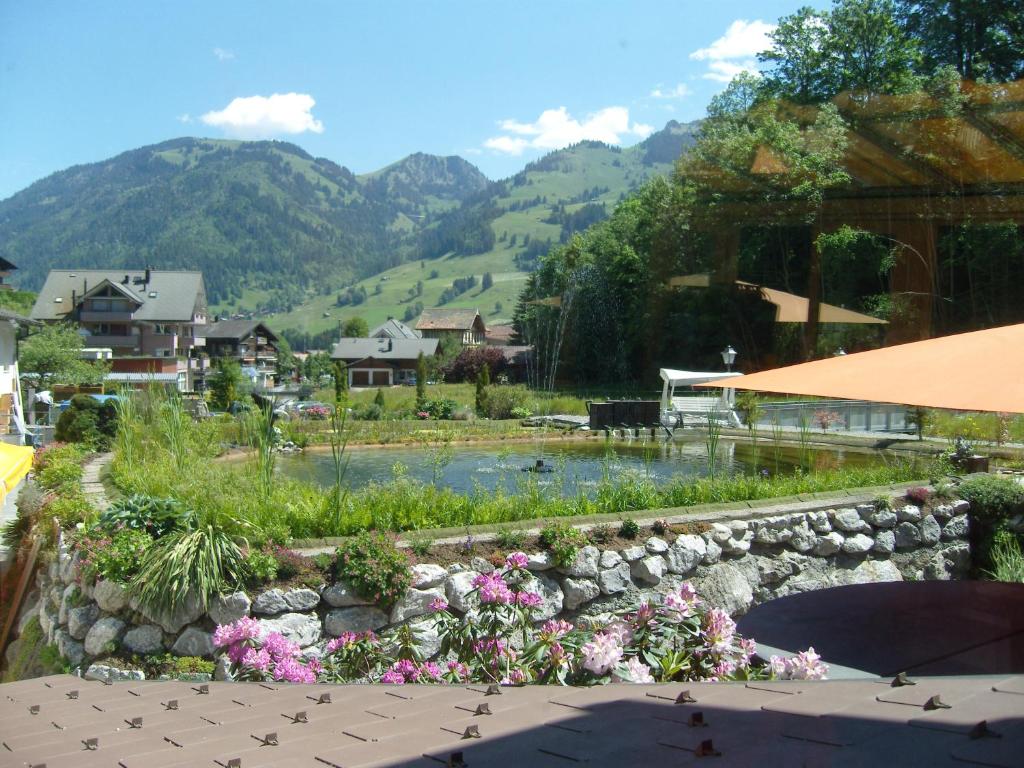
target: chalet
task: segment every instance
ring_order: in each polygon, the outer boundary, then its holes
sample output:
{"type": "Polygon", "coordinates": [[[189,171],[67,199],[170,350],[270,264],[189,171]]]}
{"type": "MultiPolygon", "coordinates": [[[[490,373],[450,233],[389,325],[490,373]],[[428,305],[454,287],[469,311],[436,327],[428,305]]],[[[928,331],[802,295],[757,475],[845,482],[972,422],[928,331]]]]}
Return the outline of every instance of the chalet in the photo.
{"type": "Polygon", "coordinates": [[[369,332],[368,336],[371,338],[417,339],[421,338],[421,334],[412,328],[392,317],[388,317],[386,321],[369,332]]]}
{"type": "Polygon", "coordinates": [[[513,340],[516,336],[515,329],[512,325],[495,325],[487,328],[485,338],[486,344],[490,346],[506,346],[511,345],[513,340]]]}
{"type": "Polygon", "coordinates": [[[446,334],[458,334],[464,346],[478,346],[484,343],[486,332],[485,325],[478,309],[458,309],[430,308],[423,311],[415,328],[425,338],[439,339],[446,334]]]}
{"type": "Polygon", "coordinates": [[[163,370],[168,366],[160,359],[177,358],[176,377],[188,389],[192,384],[193,373],[202,371],[203,362],[198,355],[206,342],[200,330],[206,325],[207,305],[203,276],[199,271],[165,271],[148,268],[143,270],[51,270],[37,298],[31,314],[33,320],[51,323],[68,322],[79,326],[86,347],[110,348],[113,353],[112,372],[146,373],[150,368],[163,370]]]}
{"type": "Polygon", "coordinates": [[[16,266],[0,256],[0,290],[12,290],[12,285],[8,282],[11,272],[16,269],[16,266]]]}
{"type": "Polygon", "coordinates": [[[436,354],[438,339],[348,338],[342,338],[334,347],[330,357],[347,367],[349,386],[389,386],[414,380],[419,353],[428,357],[436,354]]]}
{"type": "Polygon", "coordinates": [[[206,326],[201,331],[205,338],[205,350],[211,359],[232,359],[238,362],[244,371],[257,386],[268,388],[275,385],[278,348],[277,347],[278,337],[264,323],[254,320],[220,320],[206,326]]]}

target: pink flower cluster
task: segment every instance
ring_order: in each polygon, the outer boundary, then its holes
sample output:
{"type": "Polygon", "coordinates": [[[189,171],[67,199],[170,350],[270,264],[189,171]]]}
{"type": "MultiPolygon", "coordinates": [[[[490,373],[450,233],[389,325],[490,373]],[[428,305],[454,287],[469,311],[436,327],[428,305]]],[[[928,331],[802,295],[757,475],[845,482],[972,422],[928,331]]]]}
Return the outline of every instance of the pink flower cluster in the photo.
{"type": "Polygon", "coordinates": [[[472,583],[478,590],[479,597],[482,604],[489,604],[494,603],[507,605],[515,601],[515,597],[500,574],[495,572],[490,574],[481,573],[474,578],[472,583]]]}
{"type": "Polygon", "coordinates": [[[373,631],[367,631],[362,633],[344,632],[337,637],[329,640],[324,650],[328,654],[334,653],[340,649],[344,649],[364,640],[374,642],[378,639],[373,631]]]}
{"type": "Polygon", "coordinates": [[[434,612],[439,612],[446,611],[449,605],[448,601],[443,597],[440,596],[433,599],[430,604],[430,609],[434,612]]]}
{"type": "Polygon", "coordinates": [[[776,678],[788,680],[824,680],[828,672],[828,665],[821,661],[821,656],[815,652],[814,647],[810,647],[805,651],[801,652],[790,658],[782,659],[777,656],[772,656],[769,662],[769,666],[776,678]]]}
{"type": "Polygon", "coordinates": [[[591,641],[582,646],[581,651],[584,658],[583,667],[594,674],[599,675],[604,675],[622,658],[623,648],[616,636],[603,633],[596,633],[591,641]]]}
{"type": "Polygon", "coordinates": [[[526,554],[522,552],[514,552],[506,556],[506,566],[511,569],[526,569],[528,562],[528,558],[526,554]]]}
{"type": "Polygon", "coordinates": [[[638,684],[648,684],[656,682],[652,674],[649,666],[641,662],[638,657],[634,656],[629,658],[626,662],[618,667],[613,673],[613,676],[617,681],[638,684]]]}
{"type": "Polygon", "coordinates": [[[218,647],[226,647],[229,660],[243,672],[256,673],[260,676],[270,675],[274,680],[301,683],[316,683],[320,663],[312,659],[308,664],[299,660],[300,646],[277,632],[263,634],[258,620],[248,617],[244,617],[228,625],[219,625],[214,632],[214,644],[218,647]]]}
{"type": "MultiPolygon", "coordinates": [[[[443,678],[443,670],[437,663],[428,661],[418,665],[414,662],[406,659],[395,662],[380,678],[380,683],[391,684],[422,683],[441,682],[443,678]]],[[[451,669],[451,662],[448,668],[451,669]]]]}
{"type": "Polygon", "coordinates": [[[726,612],[718,608],[713,608],[705,615],[702,635],[708,646],[708,650],[714,654],[726,654],[732,649],[736,628],[736,624],[726,612]]]}
{"type": "Polygon", "coordinates": [[[550,641],[556,640],[564,636],[573,630],[573,625],[567,621],[552,619],[545,622],[542,626],[540,632],[542,639],[550,641]]]}
{"type": "Polygon", "coordinates": [[[692,585],[687,582],[681,585],[677,591],[667,594],[663,602],[663,607],[666,618],[675,622],[681,621],[694,615],[697,608],[701,603],[692,585]]]}

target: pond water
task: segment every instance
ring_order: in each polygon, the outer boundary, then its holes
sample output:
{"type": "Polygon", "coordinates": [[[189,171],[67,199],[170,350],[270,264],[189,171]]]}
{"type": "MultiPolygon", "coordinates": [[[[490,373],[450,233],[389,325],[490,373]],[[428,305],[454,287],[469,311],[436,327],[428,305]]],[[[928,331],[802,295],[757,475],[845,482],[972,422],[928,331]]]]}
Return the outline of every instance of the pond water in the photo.
{"type": "MultiPolygon", "coordinates": [[[[708,475],[708,450],[703,442],[632,441],[607,443],[602,440],[568,440],[440,447],[376,448],[350,449],[346,479],[354,490],[373,482],[384,483],[402,474],[423,482],[449,487],[462,494],[478,488],[493,490],[499,487],[511,491],[529,479],[560,490],[564,496],[592,490],[606,476],[616,480],[629,473],[659,482],[708,475]],[[539,473],[523,471],[541,459],[549,470],[539,473]]],[[[756,453],[748,441],[721,440],[718,447],[716,469],[717,473],[752,472],[790,473],[800,464],[800,447],[786,445],[778,446],[778,462],[774,444],[759,443],[756,453]]],[[[334,467],[330,452],[308,452],[278,458],[278,471],[293,478],[325,485],[333,484],[334,467]]],[[[812,448],[806,460],[816,469],[877,464],[880,455],[865,450],[812,448]]]]}

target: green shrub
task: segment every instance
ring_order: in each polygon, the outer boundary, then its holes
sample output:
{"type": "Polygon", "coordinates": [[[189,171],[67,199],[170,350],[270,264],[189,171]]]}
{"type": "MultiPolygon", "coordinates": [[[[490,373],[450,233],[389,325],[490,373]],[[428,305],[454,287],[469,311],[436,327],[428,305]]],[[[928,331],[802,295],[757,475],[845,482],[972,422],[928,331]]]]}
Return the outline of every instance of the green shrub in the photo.
{"type": "Polygon", "coordinates": [[[246,554],[244,559],[245,585],[252,587],[259,586],[274,581],[278,576],[278,564],[276,559],[272,554],[257,550],[252,550],[246,554]]]}
{"type": "Polygon", "coordinates": [[[575,560],[579,548],[587,545],[588,541],[583,531],[563,522],[552,522],[545,525],[541,530],[539,538],[541,545],[551,553],[556,564],[561,567],[569,567],[575,560]]]}
{"type": "Polygon", "coordinates": [[[592,543],[597,544],[606,544],[615,538],[615,531],[612,525],[606,524],[599,524],[592,527],[589,532],[589,538],[592,543]]]}
{"type": "Polygon", "coordinates": [[[525,388],[516,386],[496,386],[490,388],[485,403],[485,413],[490,419],[526,418],[521,416],[514,416],[513,409],[524,409],[529,396],[525,388]]]}
{"type": "Polygon", "coordinates": [[[971,514],[977,520],[991,522],[999,521],[1024,511],[1024,487],[1011,478],[992,475],[981,475],[967,479],[959,485],[960,496],[971,504],[971,514]]]}
{"type": "Polygon", "coordinates": [[[103,579],[126,584],[135,576],[146,553],[152,548],[154,538],[145,531],[132,529],[123,529],[107,539],[100,530],[95,535],[83,537],[80,541],[80,548],[84,553],[83,571],[89,578],[97,580],[103,579]]]}
{"type": "Polygon", "coordinates": [[[524,547],[526,540],[526,534],[522,529],[508,528],[502,528],[497,531],[495,540],[499,548],[508,551],[516,551],[520,550],[524,547]]]}
{"type": "Polygon", "coordinates": [[[619,531],[619,535],[623,538],[632,540],[637,538],[639,536],[640,530],[639,524],[634,520],[630,518],[626,518],[621,523],[619,531]]]}
{"type": "Polygon", "coordinates": [[[388,607],[403,596],[411,581],[408,559],[405,554],[397,549],[393,539],[381,533],[363,531],[353,539],[337,549],[337,576],[350,582],[360,596],[388,607]]]}
{"type": "Polygon", "coordinates": [[[416,536],[408,539],[409,549],[418,557],[422,558],[427,557],[433,544],[433,540],[425,536],[416,536]]]}
{"type": "Polygon", "coordinates": [[[142,494],[134,494],[114,501],[99,517],[99,523],[110,531],[125,528],[143,530],[158,538],[172,531],[187,527],[194,513],[183,509],[180,503],[172,499],[154,497],[142,494]]]}
{"type": "Polygon", "coordinates": [[[39,485],[48,490],[56,492],[73,491],[80,487],[83,471],[80,461],[80,455],[76,452],[71,456],[63,455],[49,458],[47,462],[42,469],[38,470],[36,475],[39,485]]]}
{"type": "Polygon", "coordinates": [[[432,418],[442,420],[451,419],[453,413],[458,406],[455,400],[448,399],[429,400],[425,405],[425,410],[432,418]]]}
{"type": "Polygon", "coordinates": [[[658,536],[664,536],[669,530],[669,525],[666,520],[658,519],[651,524],[651,528],[653,533],[658,536]]]}
{"type": "Polygon", "coordinates": [[[43,514],[47,517],[56,517],[62,529],[72,528],[79,523],[87,522],[95,516],[95,510],[78,488],[53,498],[44,507],[43,514]]]}
{"type": "Polygon", "coordinates": [[[874,498],[873,503],[877,510],[882,511],[892,510],[892,500],[890,496],[886,495],[879,495],[874,498]]]}
{"type": "Polygon", "coordinates": [[[989,552],[992,564],[992,570],[985,572],[987,576],[996,581],[1015,583],[1024,583],[1024,556],[1019,539],[1016,535],[1008,531],[1000,531],[995,534],[992,546],[989,552]]]}
{"type": "Polygon", "coordinates": [[[117,431],[117,420],[116,407],[111,399],[102,402],[89,395],[79,394],[72,397],[68,407],[61,415],[55,427],[55,438],[60,442],[83,443],[97,450],[107,450],[117,431]]]}
{"type": "Polygon", "coordinates": [[[372,403],[356,411],[354,416],[358,419],[370,421],[379,421],[383,416],[383,410],[381,406],[376,403],[372,403]]]}
{"type": "Polygon", "coordinates": [[[509,414],[510,418],[517,419],[525,419],[530,417],[532,413],[529,409],[523,406],[516,406],[510,409],[509,414]]]}

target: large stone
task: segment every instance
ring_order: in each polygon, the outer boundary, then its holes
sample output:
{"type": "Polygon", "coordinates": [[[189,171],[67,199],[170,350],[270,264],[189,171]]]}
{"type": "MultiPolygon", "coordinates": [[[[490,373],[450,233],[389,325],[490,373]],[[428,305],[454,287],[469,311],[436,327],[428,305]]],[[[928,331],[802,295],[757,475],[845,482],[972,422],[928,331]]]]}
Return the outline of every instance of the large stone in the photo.
{"type": "Polygon", "coordinates": [[[856,555],[864,554],[871,550],[874,544],[874,540],[870,537],[860,533],[846,537],[840,549],[845,553],[856,555]]]}
{"type": "Polygon", "coordinates": [[[895,541],[897,549],[907,549],[919,546],[921,542],[921,533],[919,527],[913,522],[906,521],[899,524],[895,531],[895,541]]]}
{"type": "Polygon", "coordinates": [[[634,580],[643,582],[648,584],[655,585],[659,583],[664,575],[666,570],[666,560],[660,556],[652,555],[631,564],[631,575],[634,580]]]}
{"type": "Polygon", "coordinates": [[[817,543],[817,536],[806,521],[801,521],[792,528],[792,537],[789,542],[789,546],[799,553],[806,553],[811,551],[817,543]]]}
{"type": "Polygon", "coordinates": [[[324,629],[330,636],[338,636],[345,632],[362,632],[379,629],[388,624],[388,615],[378,608],[367,606],[357,606],[333,610],[327,613],[324,620],[324,629]]]}
{"type": "Polygon", "coordinates": [[[212,658],[214,650],[213,638],[212,633],[204,631],[196,627],[190,626],[183,631],[171,648],[172,653],[178,656],[190,656],[212,658]]]}
{"type": "Polygon", "coordinates": [[[897,518],[899,522],[920,522],[922,518],[922,513],[920,508],[914,505],[909,505],[909,504],[897,509],[896,512],[897,518]]]}
{"type": "Polygon", "coordinates": [[[88,632],[91,627],[99,617],[99,608],[96,603],[91,602],[87,604],[76,608],[73,608],[68,611],[68,631],[71,637],[77,640],[84,640],[88,632]]]}
{"type": "Polygon", "coordinates": [[[763,556],[754,558],[758,573],[758,583],[766,585],[775,584],[781,582],[795,573],[796,569],[795,564],[790,560],[780,557],[763,556]]]}
{"type": "Polygon", "coordinates": [[[536,572],[549,570],[553,568],[555,564],[549,552],[544,551],[542,552],[527,554],[527,569],[536,572]]]}
{"type": "Polygon", "coordinates": [[[614,567],[601,571],[597,578],[597,583],[602,593],[606,595],[618,594],[627,591],[631,585],[630,572],[630,567],[629,563],[623,561],[614,567]]]}
{"type": "Polygon", "coordinates": [[[439,565],[435,564],[416,564],[409,569],[412,577],[411,586],[416,589],[424,589],[436,586],[442,584],[448,576],[446,569],[439,565]]]}
{"type": "Polygon", "coordinates": [[[351,584],[344,580],[340,580],[335,583],[324,588],[321,593],[321,597],[326,604],[333,608],[338,608],[369,605],[371,602],[359,596],[351,584]]]}
{"type": "Polygon", "coordinates": [[[411,621],[408,625],[413,631],[417,647],[423,659],[426,660],[436,656],[440,650],[441,642],[437,628],[433,619],[423,619],[425,620],[411,621]]]}
{"type": "Polygon", "coordinates": [[[955,576],[961,576],[969,570],[971,563],[971,554],[969,545],[963,541],[944,549],[943,554],[951,570],[955,576]]]}
{"type": "Polygon", "coordinates": [[[475,556],[470,559],[469,565],[470,569],[478,572],[487,574],[491,573],[496,569],[494,565],[484,558],[479,556],[475,556]]]}
{"type": "Polygon", "coordinates": [[[969,517],[965,514],[961,515],[957,515],[948,520],[942,529],[941,536],[942,540],[947,541],[958,539],[966,538],[970,529],[969,517]]]}
{"type": "Polygon", "coordinates": [[[705,542],[707,547],[707,552],[701,562],[705,565],[712,565],[719,562],[722,554],[722,548],[720,544],[711,538],[705,538],[705,542]]]}
{"type": "Polygon", "coordinates": [[[725,554],[732,556],[741,556],[746,554],[750,550],[753,533],[748,530],[739,538],[732,538],[728,540],[722,545],[722,549],[725,554]]]}
{"type": "Polygon", "coordinates": [[[967,514],[970,508],[970,503],[962,498],[951,503],[952,511],[953,516],[967,514]]]}
{"type": "Polygon", "coordinates": [[[757,529],[753,540],[759,544],[772,545],[782,544],[789,541],[793,538],[793,533],[788,516],[773,516],[757,521],[757,529]]]}
{"type": "MultiPolygon", "coordinates": [[[[320,620],[316,614],[294,613],[284,614],[275,618],[260,620],[261,631],[267,633],[277,632],[289,640],[298,644],[302,649],[314,644],[320,640],[322,635],[320,620]]],[[[387,623],[387,618],[382,611],[378,611],[385,618],[383,623],[387,623]]],[[[332,611],[330,615],[342,611],[332,611]]],[[[347,610],[361,610],[356,608],[347,610]]]]}
{"type": "Polygon", "coordinates": [[[159,626],[150,624],[135,627],[126,632],[121,642],[123,649],[132,654],[147,655],[159,653],[164,651],[163,632],[159,626]]]}
{"type": "Polygon", "coordinates": [[[732,531],[728,526],[720,523],[712,523],[710,533],[712,540],[719,544],[723,544],[731,538],[732,538],[732,531]]]}
{"type": "Polygon", "coordinates": [[[832,532],[819,536],[813,549],[813,554],[820,557],[827,557],[835,554],[840,551],[845,539],[840,533],[833,531],[832,532]]]}
{"type": "Polygon", "coordinates": [[[463,571],[449,576],[445,582],[445,591],[448,602],[451,607],[462,612],[466,612],[475,608],[479,605],[479,597],[473,584],[474,579],[479,575],[473,571],[463,571]]]}
{"type": "Polygon", "coordinates": [[[405,593],[396,603],[392,609],[390,619],[391,623],[399,623],[411,618],[427,614],[432,611],[430,605],[433,600],[446,597],[443,586],[423,590],[410,588],[405,593]]]}
{"type": "Polygon", "coordinates": [[[921,521],[918,526],[921,534],[921,542],[923,546],[931,546],[939,542],[941,537],[941,528],[935,517],[931,515],[927,515],[921,521]]]}
{"type": "Polygon", "coordinates": [[[564,574],[576,578],[596,578],[598,571],[598,564],[600,552],[595,546],[588,545],[579,549],[572,564],[567,567],[557,569],[564,574]]]}
{"type": "Polygon", "coordinates": [[[895,526],[897,522],[897,515],[892,511],[887,509],[877,508],[872,505],[864,505],[857,510],[861,510],[861,516],[864,521],[877,528],[891,528],[895,526]]]}
{"type": "Polygon", "coordinates": [[[150,609],[144,609],[140,604],[137,597],[131,597],[129,604],[132,609],[138,611],[151,623],[155,623],[161,626],[164,631],[170,634],[177,634],[185,625],[196,622],[203,614],[200,598],[194,593],[189,593],[178,598],[171,609],[158,611],[150,609]]]}
{"type": "Polygon", "coordinates": [[[702,562],[707,552],[707,545],[704,539],[699,536],[686,534],[678,537],[668,549],[665,555],[669,572],[682,575],[690,572],[702,562]]]}
{"type": "Polygon", "coordinates": [[[597,597],[601,592],[599,585],[590,579],[575,579],[567,576],[562,582],[562,587],[564,596],[563,607],[568,610],[575,610],[585,603],[597,597]]]}
{"type": "Polygon", "coordinates": [[[93,598],[101,610],[112,614],[120,612],[128,606],[129,598],[125,587],[121,584],[108,580],[101,580],[96,583],[93,592],[93,598]]]}
{"type": "Polygon", "coordinates": [[[668,550],[669,546],[665,540],[656,536],[652,536],[646,541],[645,546],[646,551],[650,554],[663,554],[668,550]]]}
{"type": "Polygon", "coordinates": [[[251,610],[253,614],[270,615],[282,613],[289,609],[283,591],[277,587],[263,592],[256,596],[252,603],[251,610]]]}
{"type": "Polygon", "coordinates": [[[298,589],[293,589],[284,594],[284,600],[289,611],[300,612],[309,611],[315,609],[320,601],[320,595],[316,592],[307,588],[302,588],[298,589]]]}
{"type": "Polygon", "coordinates": [[[709,573],[700,583],[697,588],[702,599],[711,606],[721,608],[731,615],[742,614],[749,608],[753,601],[753,592],[750,585],[739,569],[728,563],[719,563],[709,569],[709,573]]]}
{"type": "Polygon", "coordinates": [[[74,584],[69,584],[64,589],[58,613],[58,622],[62,625],[66,625],[68,618],[68,611],[75,607],[81,599],[81,593],[79,587],[74,584]]]}
{"type": "Polygon", "coordinates": [[[645,548],[638,546],[634,546],[632,547],[624,548],[620,553],[623,559],[628,562],[634,562],[646,556],[646,552],[645,548]]]}
{"type": "Polygon", "coordinates": [[[745,520],[731,520],[725,524],[729,527],[731,534],[731,538],[736,539],[743,538],[747,533],[749,529],[749,523],[745,520]]]}
{"type": "Polygon", "coordinates": [[[119,642],[125,631],[126,623],[114,617],[107,617],[98,620],[90,627],[84,642],[84,650],[87,655],[93,657],[109,654],[117,650],[119,642]]]}
{"type": "Polygon", "coordinates": [[[58,650],[63,658],[71,667],[77,667],[84,661],[85,655],[84,644],[81,642],[72,638],[67,633],[63,633],[62,637],[58,642],[58,650]]]}
{"type": "Polygon", "coordinates": [[[832,521],[834,527],[839,530],[848,533],[869,533],[871,529],[869,525],[863,520],[857,510],[852,508],[847,508],[835,511],[832,521]]]}
{"type": "Polygon", "coordinates": [[[614,568],[624,561],[618,552],[612,550],[602,551],[599,561],[599,567],[602,569],[607,569],[614,568]]]}
{"type": "Polygon", "coordinates": [[[542,601],[541,605],[533,610],[532,617],[538,621],[543,621],[554,617],[563,610],[564,602],[564,594],[560,585],[552,578],[544,574],[535,574],[522,582],[522,588],[526,591],[538,594],[542,601]]]}
{"type": "Polygon", "coordinates": [[[247,594],[241,590],[230,594],[216,596],[210,602],[208,609],[209,616],[218,625],[230,624],[250,614],[251,602],[247,594]]]}
{"type": "Polygon", "coordinates": [[[878,531],[875,537],[875,542],[872,551],[881,554],[887,555],[892,554],[895,550],[895,535],[894,531],[890,529],[878,531]]]}
{"type": "Polygon", "coordinates": [[[806,515],[807,521],[815,533],[822,534],[830,532],[832,528],[827,512],[820,510],[809,512],[806,515]]]}
{"type": "Polygon", "coordinates": [[[954,515],[952,504],[943,504],[937,506],[932,509],[932,513],[937,519],[944,520],[948,519],[954,515]]]}
{"type": "Polygon", "coordinates": [[[899,570],[891,560],[866,560],[853,569],[838,569],[833,576],[833,583],[838,586],[856,584],[899,581],[904,579],[899,570]]]}

